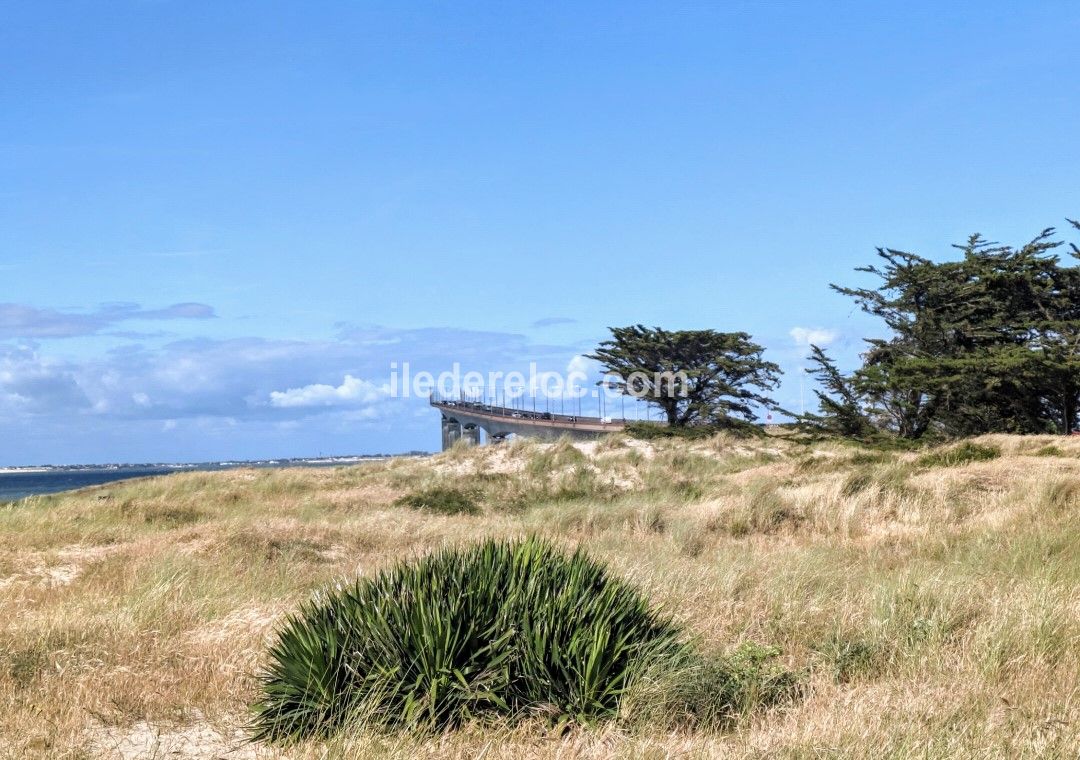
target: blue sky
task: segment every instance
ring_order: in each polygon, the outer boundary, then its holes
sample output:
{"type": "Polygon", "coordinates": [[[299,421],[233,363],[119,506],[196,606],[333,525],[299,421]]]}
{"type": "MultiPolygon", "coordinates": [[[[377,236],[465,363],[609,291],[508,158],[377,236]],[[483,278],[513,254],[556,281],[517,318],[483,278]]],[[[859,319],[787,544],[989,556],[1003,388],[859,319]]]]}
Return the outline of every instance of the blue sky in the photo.
{"type": "Polygon", "coordinates": [[[210,3],[145,1],[6,3],[0,37],[0,463],[194,460],[430,449],[439,445],[436,417],[422,402],[380,397],[391,360],[438,372],[456,360],[475,369],[564,368],[604,337],[606,326],[634,323],[749,331],[789,373],[777,401],[799,408],[798,367],[810,330],[850,366],[874,325],[826,286],[860,281],[851,271],[883,244],[941,258],[972,231],[1014,243],[1080,212],[1080,9],[1069,3],[582,4],[210,3]],[[291,388],[313,403],[274,404],[291,388]]]}

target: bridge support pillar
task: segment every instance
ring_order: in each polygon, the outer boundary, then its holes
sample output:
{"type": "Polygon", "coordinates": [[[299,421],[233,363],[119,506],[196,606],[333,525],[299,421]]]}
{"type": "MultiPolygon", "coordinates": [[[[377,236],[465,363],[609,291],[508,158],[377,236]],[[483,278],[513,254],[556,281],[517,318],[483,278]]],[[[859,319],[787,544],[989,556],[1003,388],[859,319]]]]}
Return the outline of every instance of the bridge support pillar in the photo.
{"type": "Polygon", "coordinates": [[[462,427],[459,423],[444,416],[442,419],[442,450],[445,451],[451,448],[462,435],[462,427]]]}
{"type": "Polygon", "coordinates": [[[478,426],[469,424],[461,427],[461,437],[470,445],[476,446],[480,444],[480,429],[478,426]]]}

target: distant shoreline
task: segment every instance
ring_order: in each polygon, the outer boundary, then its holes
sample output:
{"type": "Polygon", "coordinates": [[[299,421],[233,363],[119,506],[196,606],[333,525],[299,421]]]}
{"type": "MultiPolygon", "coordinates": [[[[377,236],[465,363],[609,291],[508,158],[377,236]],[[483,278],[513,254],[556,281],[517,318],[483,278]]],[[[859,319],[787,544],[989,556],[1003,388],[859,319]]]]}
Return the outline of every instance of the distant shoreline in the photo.
{"type": "Polygon", "coordinates": [[[14,467],[0,467],[0,504],[6,504],[32,496],[52,494],[134,478],[166,476],[178,473],[213,472],[241,469],[328,468],[354,466],[397,458],[414,458],[428,456],[427,452],[416,452],[389,455],[383,454],[325,457],[210,462],[177,464],[165,463],[36,466],[14,467]]]}
{"type": "Polygon", "coordinates": [[[343,465],[396,458],[406,458],[431,456],[429,451],[409,451],[395,454],[373,454],[318,457],[276,458],[252,460],[229,460],[179,463],[146,462],[140,463],[107,463],[87,464],[0,466],[0,475],[6,474],[93,471],[109,471],[131,469],[191,470],[235,468],[248,466],[255,467],[321,466],[343,465]]]}

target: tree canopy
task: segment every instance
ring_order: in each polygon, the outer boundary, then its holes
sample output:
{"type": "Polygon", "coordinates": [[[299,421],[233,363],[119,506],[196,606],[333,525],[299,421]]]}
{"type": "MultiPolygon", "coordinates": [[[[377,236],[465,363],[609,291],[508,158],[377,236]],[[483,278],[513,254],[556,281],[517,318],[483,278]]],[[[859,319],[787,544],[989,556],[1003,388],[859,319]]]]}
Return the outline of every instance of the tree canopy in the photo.
{"type": "Polygon", "coordinates": [[[644,399],[660,408],[671,426],[685,426],[697,424],[732,425],[738,420],[751,421],[755,416],[755,407],[775,409],[775,402],[765,394],[777,386],[780,370],[777,365],[762,358],[764,349],[743,332],[719,332],[712,330],[686,330],[670,331],[657,327],[649,328],[639,325],[611,328],[612,338],[603,342],[589,358],[599,361],[609,372],[621,378],[624,391],[644,399]]]}
{"type": "MultiPolygon", "coordinates": [[[[863,435],[872,430],[888,431],[913,440],[930,433],[951,436],[999,432],[1032,433],[1075,430],[1080,393],[1080,265],[1063,262],[1054,250],[1063,245],[1050,227],[1019,248],[989,242],[975,234],[959,247],[962,259],[938,263],[908,252],[878,248],[879,264],[857,269],[877,277],[877,285],[866,288],[831,286],[883,321],[890,334],[882,338],[868,339],[862,366],[849,376],[842,375],[821,348],[812,347],[810,372],[822,381],[821,414],[807,417],[812,424],[849,435],[863,435]]],[[[1071,245],[1072,258],[1080,258],[1080,249],[1071,245]]]]}

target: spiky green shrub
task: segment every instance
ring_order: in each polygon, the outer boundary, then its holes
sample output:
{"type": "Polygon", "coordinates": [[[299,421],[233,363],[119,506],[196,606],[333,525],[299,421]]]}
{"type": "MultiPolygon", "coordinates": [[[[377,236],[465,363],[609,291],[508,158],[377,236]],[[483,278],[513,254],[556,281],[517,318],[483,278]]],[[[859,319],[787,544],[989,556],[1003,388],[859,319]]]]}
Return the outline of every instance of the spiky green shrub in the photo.
{"type": "Polygon", "coordinates": [[[614,714],[621,696],[650,663],[676,655],[684,649],[677,626],[652,610],[644,597],[579,551],[569,557],[542,540],[532,538],[516,542],[489,541],[464,549],[446,549],[319,595],[287,620],[270,649],[253,728],[256,739],[277,740],[327,734],[347,721],[386,727],[443,729],[474,717],[494,714],[511,719],[538,713],[555,721],[588,723],[614,714]]]}

